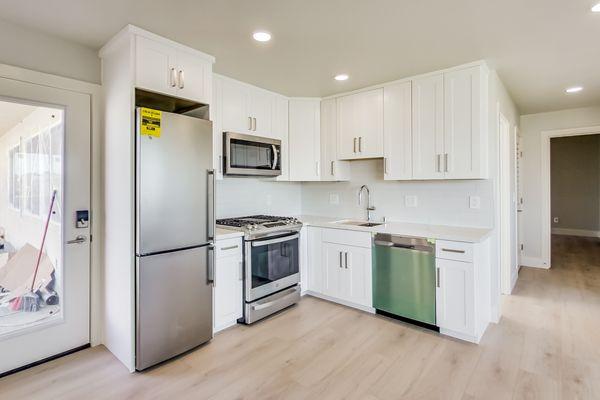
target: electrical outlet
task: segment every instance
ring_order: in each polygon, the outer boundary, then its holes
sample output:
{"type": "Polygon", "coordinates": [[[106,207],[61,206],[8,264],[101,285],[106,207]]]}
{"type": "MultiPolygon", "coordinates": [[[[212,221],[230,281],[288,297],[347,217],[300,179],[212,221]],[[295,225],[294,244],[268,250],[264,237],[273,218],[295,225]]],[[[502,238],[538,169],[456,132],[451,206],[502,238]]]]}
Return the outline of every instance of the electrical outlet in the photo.
{"type": "Polygon", "coordinates": [[[408,207],[417,207],[418,200],[416,195],[408,195],[406,196],[405,197],[405,206],[408,207]]]}
{"type": "Polygon", "coordinates": [[[481,198],[478,196],[469,196],[469,207],[472,209],[480,209],[481,205],[481,198]]]}
{"type": "Polygon", "coordinates": [[[558,217],[554,217],[553,219],[553,223],[558,223],[559,222],[559,218],[558,217]]]}
{"type": "Polygon", "coordinates": [[[339,205],[339,195],[336,193],[330,193],[329,196],[329,204],[332,205],[339,205]]]}

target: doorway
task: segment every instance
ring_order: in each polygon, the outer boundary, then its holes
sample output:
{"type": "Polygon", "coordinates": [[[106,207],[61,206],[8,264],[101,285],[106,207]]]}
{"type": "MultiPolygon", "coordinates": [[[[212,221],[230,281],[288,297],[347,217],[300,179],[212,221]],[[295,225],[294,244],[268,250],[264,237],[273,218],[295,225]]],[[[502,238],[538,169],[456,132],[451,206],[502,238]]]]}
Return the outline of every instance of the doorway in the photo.
{"type": "MultiPolygon", "coordinates": [[[[551,141],[555,138],[565,138],[579,136],[600,135],[600,126],[587,127],[547,131],[543,131],[541,135],[541,161],[542,167],[541,171],[542,185],[542,246],[543,268],[551,268],[552,236],[552,231],[554,218],[552,214],[552,184],[551,141]]],[[[571,230],[563,231],[561,233],[578,233],[571,230]]],[[[581,160],[577,159],[577,165],[581,164],[581,160]]],[[[557,226],[555,229],[566,229],[557,226]]]]}
{"type": "Polygon", "coordinates": [[[90,217],[90,95],[0,77],[0,355],[0,375],[90,344],[90,217]]]}

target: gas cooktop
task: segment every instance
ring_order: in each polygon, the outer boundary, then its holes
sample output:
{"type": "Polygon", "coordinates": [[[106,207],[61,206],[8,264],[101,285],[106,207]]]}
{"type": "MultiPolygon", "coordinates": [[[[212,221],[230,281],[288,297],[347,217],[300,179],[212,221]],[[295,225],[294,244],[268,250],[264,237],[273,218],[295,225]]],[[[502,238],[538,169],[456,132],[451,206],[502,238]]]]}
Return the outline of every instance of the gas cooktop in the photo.
{"type": "Polygon", "coordinates": [[[272,216],[264,215],[253,215],[244,217],[234,218],[218,219],[216,222],[220,228],[241,230],[245,233],[247,237],[251,236],[256,237],[272,234],[276,234],[281,231],[299,231],[302,226],[302,222],[293,217],[272,216]]]}

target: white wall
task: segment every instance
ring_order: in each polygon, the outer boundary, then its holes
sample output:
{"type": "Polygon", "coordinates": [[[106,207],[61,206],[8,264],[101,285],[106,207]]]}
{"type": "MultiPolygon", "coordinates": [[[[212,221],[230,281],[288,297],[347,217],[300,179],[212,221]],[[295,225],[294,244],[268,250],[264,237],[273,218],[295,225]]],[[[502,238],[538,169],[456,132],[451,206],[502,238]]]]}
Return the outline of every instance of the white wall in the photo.
{"type": "Polygon", "coordinates": [[[236,217],[255,214],[288,215],[296,215],[301,213],[301,184],[290,182],[277,182],[273,180],[252,178],[238,178],[226,177],[222,180],[217,182],[217,218],[236,217]]]}
{"type": "Polygon", "coordinates": [[[588,107],[582,108],[535,114],[524,115],[520,117],[521,132],[524,154],[522,168],[523,192],[524,204],[521,221],[523,230],[524,258],[530,264],[542,265],[542,222],[543,218],[541,208],[542,201],[541,184],[541,132],[547,130],[564,129],[600,125],[600,107],[588,107]]]}
{"type": "Polygon", "coordinates": [[[0,19],[0,62],[11,65],[79,80],[96,83],[100,83],[100,61],[95,50],[43,33],[24,28],[0,19]]]}

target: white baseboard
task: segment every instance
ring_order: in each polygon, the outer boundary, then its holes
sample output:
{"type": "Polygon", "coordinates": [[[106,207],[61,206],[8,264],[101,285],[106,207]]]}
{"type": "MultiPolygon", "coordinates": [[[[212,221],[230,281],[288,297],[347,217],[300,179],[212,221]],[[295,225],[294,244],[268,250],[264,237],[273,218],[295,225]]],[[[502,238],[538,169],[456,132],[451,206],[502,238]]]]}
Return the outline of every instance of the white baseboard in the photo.
{"type": "Polygon", "coordinates": [[[522,256],[520,262],[521,266],[531,267],[544,269],[548,269],[549,267],[541,258],[533,257],[522,256]]]}
{"type": "Polygon", "coordinates": [[[577,229],[559,228],[552,228],[551,232],[552,234],[561,235],[575,236],[600,238],[600,231],[586,230],[577,229]]]}

